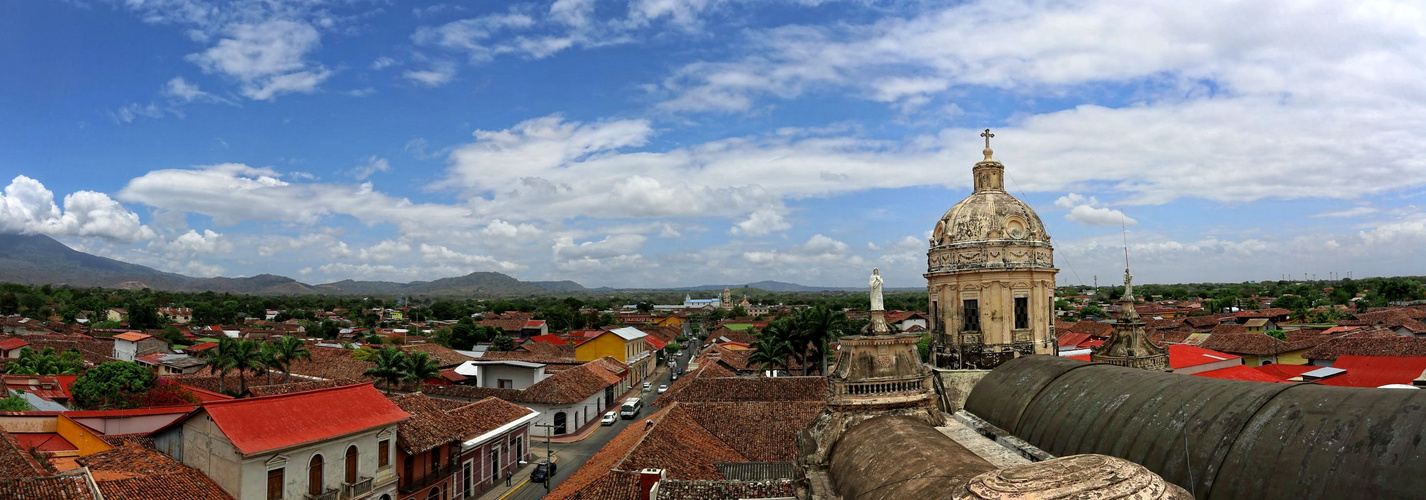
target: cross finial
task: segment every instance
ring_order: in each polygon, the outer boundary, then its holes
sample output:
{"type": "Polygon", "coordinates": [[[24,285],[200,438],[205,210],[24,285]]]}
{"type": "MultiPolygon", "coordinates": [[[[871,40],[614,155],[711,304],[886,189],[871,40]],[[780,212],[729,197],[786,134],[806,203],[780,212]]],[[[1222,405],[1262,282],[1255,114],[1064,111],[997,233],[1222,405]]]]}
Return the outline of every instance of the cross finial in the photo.
{"type": "Polygon", "coordinates": [[[984,138],[986,142],[986,146],[983,151],[984,157],[985,155],[984,161],[992,161],[993,150],[990,147],[990,139],[996,136],[987,128],[980,136],[984,138]]]}

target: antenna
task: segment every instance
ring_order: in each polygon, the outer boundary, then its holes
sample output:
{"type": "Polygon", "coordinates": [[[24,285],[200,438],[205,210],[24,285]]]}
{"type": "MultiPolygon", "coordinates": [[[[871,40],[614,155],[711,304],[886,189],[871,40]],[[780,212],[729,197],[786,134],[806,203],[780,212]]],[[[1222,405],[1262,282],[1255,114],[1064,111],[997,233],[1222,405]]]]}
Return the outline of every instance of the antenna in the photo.
{"type": "Polygon", "coordinates": [[[1126,265],[1126,270],[1129,269],[1129,256],[1127,244],[1127,225],[1125,221],[1125,217],[1121,211],[1121,227],[1123,239],[1125,259],[1126,265]]]}

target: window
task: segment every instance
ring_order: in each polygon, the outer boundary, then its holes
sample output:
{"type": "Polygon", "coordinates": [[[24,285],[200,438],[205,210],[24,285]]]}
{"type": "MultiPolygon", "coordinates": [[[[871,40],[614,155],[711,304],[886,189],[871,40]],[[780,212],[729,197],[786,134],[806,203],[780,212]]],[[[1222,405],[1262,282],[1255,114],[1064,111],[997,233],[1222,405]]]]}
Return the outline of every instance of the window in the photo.
{"type": "Polygon", "coordinates": [[[267,476],[267,500],[282,500],[284,491],[285,473],[285,468],[280,468],[269,470],[267,476]]]}
{"type": "Polygon", "coordinates": [[[309,482],[308,495],[317,496],[324,492],[323,475],[324,461],[322,455],[314,455],[309,463],[309,482]]]}
{"type": "Polygon", "coordinates": [[[416,455],[411,455],[406,458],[403,465],[404,473],[400,479],[408,484],[416,479],[414,471],[414,463],[416,459],[416,455]]]}
{"type": "Polygon", "coordinates": [[[523,436],[515,436],[513,439],[512,449],[514,453],[513,460],[518,460],[524,456],[523,443],[523,436]]]}
{"type": "Polygon", "coordinates": [[[348,484],[353,484],[357,482],[358,462],[358,450],[356,446],[352,444],[346,451],[345,460],[345,482],[348,484]]]}
{"type": "Polygon", "coordinates": [[[440,462],[441,458],[439,453],[440,447],[430,450],[429,471],[433,471],[439,469],[441,464],[440,462]]]}
{"type": "Polygon", "coordinates": [[[1014,300],[1014,311],[1015,329],[1029,329],[1028,306],[1028,297],[1016,297],[1014,300]]]}
{"type": "Polygon", "coordinates": [[[938,305],[938,301],[932,301],[930,311],[930,326],[932,331],[936,331],[939,325],[940,311],[938,305]]]}
{"type": "Polygon", "coordinates": [[[491,472],[492,484],[497,484],[500,480],[499,449],[491,449],[490,452],[491,472]]]}
{"type": "Polygon", "coordinates": [[[439,500],[441,497],[441,488],[438,486],[428,491],[427,500],[439,500]]]}
{"type": "Polygon", "coordinates": [[[390,465],[390,460],[389,456],[390,452],[390,440],[381,440],[378,444],[378,451],[379,455],[378,460],[378,465],[380,468],[384,468],[390,465]]]}
{"type": "Polygon", "coordinates": [[[503,389],[513,389],[513,380],[509,379],[498,379],[498,388],[503,389]]]}
{"type": "Polygon", "coordinates": [[[978,303],[976,299],[963,300],[963,321],[961,330],[968,332],[975,332],[980,330],[978,303]]]}

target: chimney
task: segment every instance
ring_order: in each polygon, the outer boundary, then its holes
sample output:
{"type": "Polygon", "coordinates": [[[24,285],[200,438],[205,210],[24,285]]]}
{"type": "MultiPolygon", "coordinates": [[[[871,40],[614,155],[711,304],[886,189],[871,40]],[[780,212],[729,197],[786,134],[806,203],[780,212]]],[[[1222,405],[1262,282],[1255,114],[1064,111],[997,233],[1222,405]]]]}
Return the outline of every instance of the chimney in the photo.
{"type": "Polygon", "coordinates": [[[640,500],[650,500],[656,497],[657,485],[665,477],[665,471],[662,469],[647,468],[640,470],[640,500]]]}

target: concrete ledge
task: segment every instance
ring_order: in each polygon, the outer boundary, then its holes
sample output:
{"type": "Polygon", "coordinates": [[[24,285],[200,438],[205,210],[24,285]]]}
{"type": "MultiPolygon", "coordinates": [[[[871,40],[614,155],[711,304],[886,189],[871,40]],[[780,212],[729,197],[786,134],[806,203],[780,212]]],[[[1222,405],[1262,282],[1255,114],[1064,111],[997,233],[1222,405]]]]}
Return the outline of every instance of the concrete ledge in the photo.
{"type": "Polygon", "coordinates": [[[1015,436],[964,410],[959,410],[952,415],[953,419],[988,439],[992,440],[998,444],[1032,462],[1037,462],[1055,458],[1054,456],[1015,436]]]}

